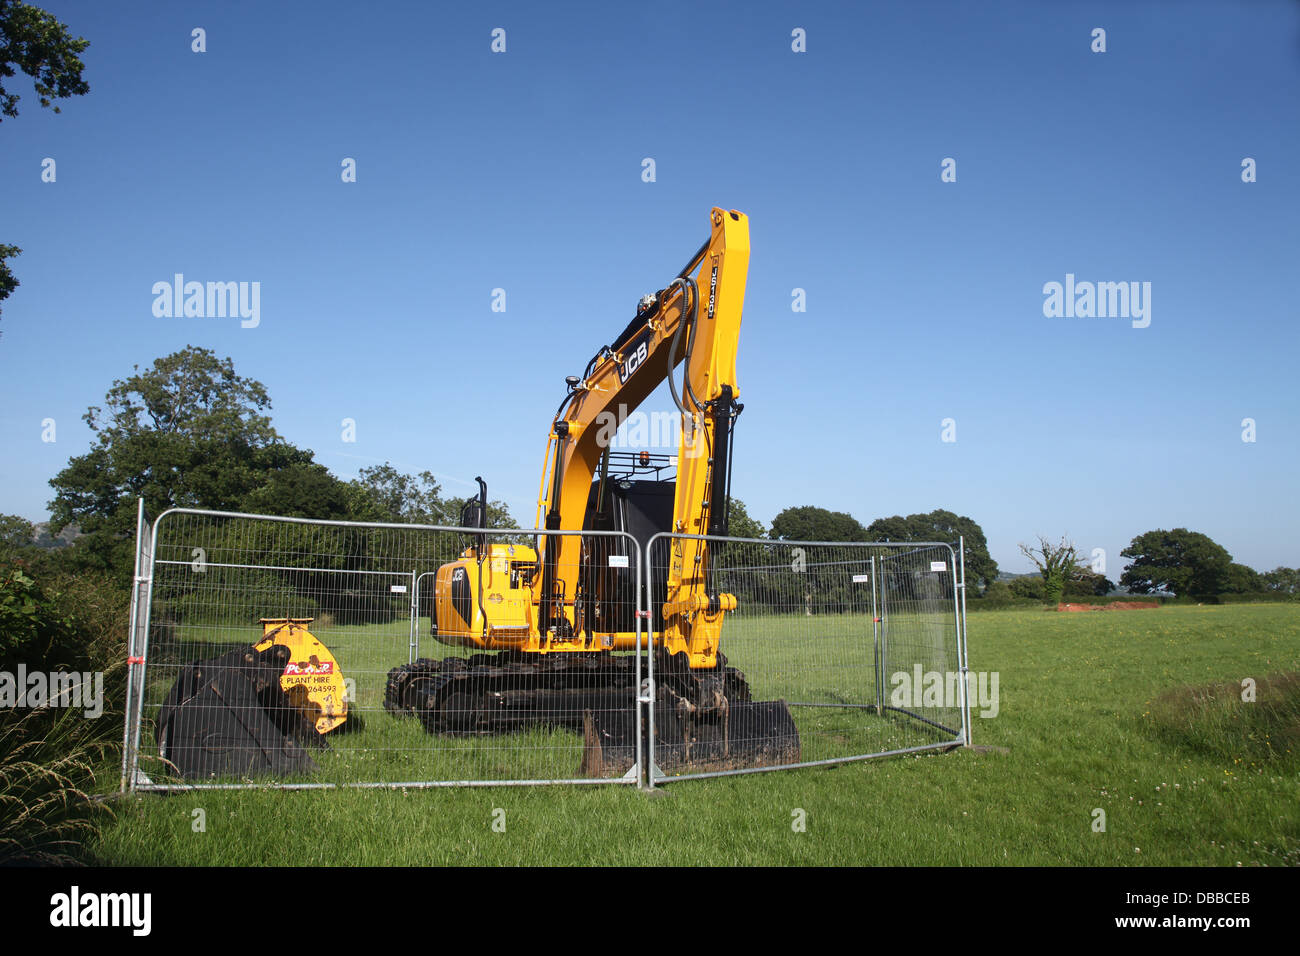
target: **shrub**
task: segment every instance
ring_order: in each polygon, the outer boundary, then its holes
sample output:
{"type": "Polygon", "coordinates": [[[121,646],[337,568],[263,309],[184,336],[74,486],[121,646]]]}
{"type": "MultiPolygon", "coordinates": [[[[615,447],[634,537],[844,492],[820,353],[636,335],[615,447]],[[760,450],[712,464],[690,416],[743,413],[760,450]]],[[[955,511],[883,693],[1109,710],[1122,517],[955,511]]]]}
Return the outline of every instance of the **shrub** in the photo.
{"type": "Polygon", "coordinates": [[[87,718],[84,709],[46,706],[0,710],[0,863],[57,864],[83,860],[84,846],[111,812],[91,795],[114,771],[112,760],[120,752],[122,712],[114,706],[124,700],[126,643],[129,596],[104,575],[54,576],[42,585],[22,562],[0,564],[0,669],[13,673],[21,663],[29,671],[82,670],[103,675],[103,711],[97,718],[87,718]]]}

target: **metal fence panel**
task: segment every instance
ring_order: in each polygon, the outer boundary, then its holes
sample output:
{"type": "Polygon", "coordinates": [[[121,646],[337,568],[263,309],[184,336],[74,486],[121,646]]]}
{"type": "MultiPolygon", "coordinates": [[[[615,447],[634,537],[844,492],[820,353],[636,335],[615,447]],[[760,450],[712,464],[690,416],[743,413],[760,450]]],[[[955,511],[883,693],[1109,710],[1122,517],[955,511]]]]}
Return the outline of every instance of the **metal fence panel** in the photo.
{"type": "MultiPolygon", "coordinates": [[[[739,699],[766,703],[766,714],[779,713],[782,701],[797,730],[798,747],[765,748],[750,741],[730,761],[666,762],[663,753],[680,754],[679,733],[692,734],[691,725],[658,726],[651,711],[651,779],[655,781],[831,763],[951,746],[967,740],[960,566],[950,545],[940,544],[792,542],[663,534],[652,537],[645,552],[652,642],[668,622],[672,601],[682,602],[682,590],[735,598],[735,609],[726,613],[718,642],[720,665],[738,672],[727,678],[739,699]]],[[[662,655],[650,655],[651,678],[661,684],[662,655]]],[[[772,733],[788,734],[781,718],[772,733]]]]}
{"type": "Polygon", "coordinates": [[[883,553],[878,560],[878,587],[881,624],[881,653],[879,669],[885,683],[881,690],[884,710],[904,715],[965,741],[965,680],[961,650],[959,573],[953,548],[942,545],[906,546],[883,553]]]}
{"type": "MultiPolygon", "coordinates": [[[[124,782],[134,789],[268,785],[291,787],[484,785],[550,782],[636,782],[640,766],[637,692],[641,679],[640,552],[632,538],[618,533],[511,531],[319,521],[176,509],[160,515],[140,547],[140,622],[131,647],[140,684],[127,714],[124,782]],[[342,674],[347,717],[326,733],[300,738],[307,762],[292,754],[292,771],[269,777],[230,772],[178,778],[178,767],[160,754],[160,718],[169,695],[190,693],[196,664],[202,679],[218,671],[210,661],[306,630],[326,650],[304,666],[286,666],[280,684],[297,703],[312,690],[331,700],[319,714],[339,714],[330,693],[332,675],[342,674]],[[578,586],[557,604],[578,626],[562,652],[499,657],[493,648],[522,646],[537,609],[522,598],[537,572],[536,554],[553,548],[578,586]],[[637,745],[592,761],[593,738],[584,718],[591,681],[613,682],[598,703],[637,745]],[[454,564],[472,543],[482,543],[483,562],[470,561],[464,578],[483,585],[476,594],[449,569],[441,591],[433,585],[440,567],[454,564]],[[434,592],[472,622],[464,629],[431,634],[434,592]],[[540,694],[552,676],[538,677],[542,667],[565,667],[572,674],[561,696],[540,694]],[[618,673],[589,675],[591,659],[618,673]],[[615,642],[610,631],[626,627],[615,642]]],[[[175,748],[178,717],[167,725],[175,748]]],[[[200,710],[198,723],[219,718],[200,710]]]]}

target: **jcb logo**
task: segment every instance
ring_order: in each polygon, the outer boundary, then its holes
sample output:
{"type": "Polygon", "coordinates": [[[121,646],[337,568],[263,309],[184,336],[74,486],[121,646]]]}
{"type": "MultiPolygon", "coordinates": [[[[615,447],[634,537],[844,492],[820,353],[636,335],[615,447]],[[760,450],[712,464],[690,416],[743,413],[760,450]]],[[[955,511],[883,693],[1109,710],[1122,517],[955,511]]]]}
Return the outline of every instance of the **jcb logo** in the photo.
{"type": "Polygon", "coordinates": [[[635,348],[619,368],[620,384],[625,384],[636,371],[648,358],[648,340],[644,338],[636,344],[635,348]]]}
{"type": "Polygon", "coordinates": [[[464,568],[458,568],[453,569],[452,580],[455,581],[462,581],[466,579],[466,572],[464,568]]]}

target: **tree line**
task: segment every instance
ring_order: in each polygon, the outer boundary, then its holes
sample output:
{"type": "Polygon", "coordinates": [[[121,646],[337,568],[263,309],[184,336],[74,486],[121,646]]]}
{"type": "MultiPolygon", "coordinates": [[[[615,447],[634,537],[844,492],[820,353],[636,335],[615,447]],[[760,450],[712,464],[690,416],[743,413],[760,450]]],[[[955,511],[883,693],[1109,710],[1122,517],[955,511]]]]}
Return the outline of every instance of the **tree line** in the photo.
{"type": "Polygon", "coordinates": [[[944,510],[876,519],[866,526],[848,514],[813,506],[789,507],[776,516],[770,529],[749,516],[743,502],[732,501],[731,534],[776,540],[867,542],[944,542],[954,544],[962,537],[969,597],[996,603],[1019,599],[1055,604],[1064,599],[1103,596],[1121,590],[1138,595],[1215,599],[1222,595],[1300,596],[1300,570],[1283,566],[1262,573],[1235,561],[1226,549],[1206,535],[1183,528],[1153,530],[1136,535],[1120,555],[1128,560],[1117,584],[1091,566],[1066,537],[1056,544],[1041,536],[1036,547],[1020,544],[1021,551],[1034,565],[1038,573],[1001,581],[997,564],[989,554],[983,530],[973,519],[944,510]]]}
{"type": "MultiPolygon", "coordinates": [[[[288,442],[270,423],[270,396],[262,383],[237,374],[230,358],[220,359],[210,349],[188,346],[111,385],[102,406],[92,406],[83,417],[95,435],[90,451],[74,457],[50,482],[55,492],[42,548],[33,545],[33,527],[21,518],[0,515],[0,551],[23,550],[32,566],[106,574],[125,589],[132,573],[137,498],[143,498],[150,517],[174,507],[364,522],[457,525],[467,498],[446,495],[431,471],[405,475],[389,463],[363,468],[353,480],[340,479],[315,460],[313,452],[288,442]],[[77,529],[72,546],[52,549],[53,537],[77,529]]],[[[751,517],[740,498],[730,501],[730,535],[767,541],[884,542],[963,542],[968,598],[1057,600],[1076,596],[1103,595],[1117,589],[1114,583],[1089,567],[1069,541],[1020,547],[1040,574],[1002,581],[981,527],[974,519],[945,510],[881,517],[865,525],[849,514],[810,505],[787,507],[767,526],[751,517]]],[[[1300,594],[1300,571],[1283,567],[1262,574],[1233,560],[1225,549],[1201,533],[1181,528],[1139,534],[1121,554],[1129,560],[1118,583],[1130,593],[1206,597],[1227,593],[1300,594]]],[[[503,501],[489,505],[489,527],[517,527],[503,501]]]]}

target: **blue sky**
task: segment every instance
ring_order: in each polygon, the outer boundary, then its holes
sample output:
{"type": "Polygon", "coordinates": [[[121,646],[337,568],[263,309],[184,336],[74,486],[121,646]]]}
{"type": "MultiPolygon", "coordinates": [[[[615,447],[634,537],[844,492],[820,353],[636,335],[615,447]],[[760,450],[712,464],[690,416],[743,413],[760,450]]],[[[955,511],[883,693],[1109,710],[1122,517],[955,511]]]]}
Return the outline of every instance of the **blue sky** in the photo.
{"type": "Polygon", "coordinates": [[[438,473],[447,493],[469,494],[476,474],[530,524],[550,416],[568,376],[626,325],[641,294],[662,288],[706,237],[714,204],[749,215],[752,251],[737,374],[746,411],[736,433],[734,492],[765,522],[786,506],[814,504],[871,519],[944,507],[979,521],[1003,570],[1030,570],[1016,543],[1067,534],[1085,551],[1106,549],[1108,576],[1118,578],[1127,542],[1150,528],[1184,526],[1206,533],[1256,569],[1300,565],[1297,264],[1300,251],[1300,3],[553,4],[44,3],[91,46],[83,57],[91,94],[42,111],[25,76],[10,81],[22,115],[0,122],[0,240],[25,249],[11,264],[23,285],[0,307],[0,511],[43,520],[51,477],[92,440],[80,416],[133,368],[190,344],[209,347],[270,388],[276,429],[345,479],[377,462],[438,473]],[[151,286],[178,273],[190,280],[260,282],[260,319],[155,317],[151,286]],[[1135,329],[1128,317],[1045,317],[1043,286],[1070,274],[1080,281],[1150,283],[1150,326],[1135,329]],[[341,181],[343,158],[356,159],[357,182],[341,181]],[[193,28],[206,30],[206,53],[191,51],[193,28]],[[793,288],[806,290],[806,313],[791,311],[793,288]],[[957,182],[941,182],[943,159],[955,159],[957,182]],[[505,29],[506,52],[491,52],[493,28],[505,29]],[[494,288],[506,289],[506,312],[491,311],[494,288]],[[56,160],[56,182],[41,181],[44,158],[56,160]],[[1244,158],[1255,160],[1257,182],[1242,182],[1244,158]],[[343,442],[342,419],[356,421],[356,442],[343,442]],[[792,51],[794,28],[806,31],[806,53],[792,51]],[[1105,29],[1106,52],[1092,52],[1094,28],[1105,29]],[[43,419],[56,421],[56,441],[42,441],[43,419]],[[655,159],[655,182],[642,181],[644,158],[655,159]],[[1255,420],[1256,441],[1242,441],[1244,418],[1255,420]]]}

